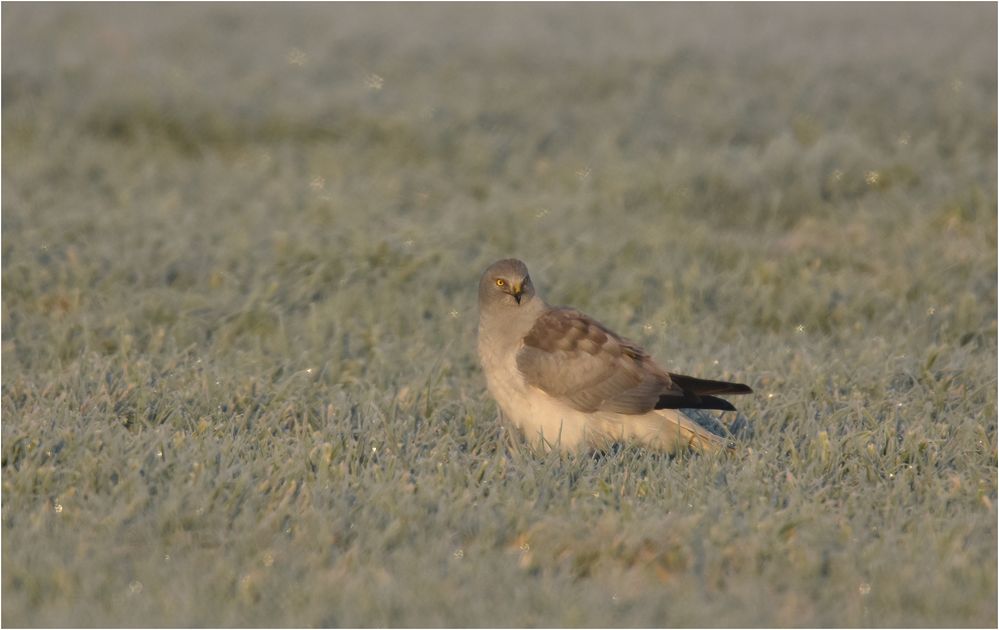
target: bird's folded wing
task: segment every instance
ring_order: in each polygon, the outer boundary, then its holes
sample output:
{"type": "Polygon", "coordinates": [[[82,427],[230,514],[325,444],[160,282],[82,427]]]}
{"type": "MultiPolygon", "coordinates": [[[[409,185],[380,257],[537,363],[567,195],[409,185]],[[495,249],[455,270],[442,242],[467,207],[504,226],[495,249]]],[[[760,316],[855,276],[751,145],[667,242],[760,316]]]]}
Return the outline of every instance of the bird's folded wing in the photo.
{"type": "Polygon", "coordinates": [[[529,385],[536,387],[576,409],[584,412],[605,411],[627,414],[643,414],[655,409],[661,397],[670,395],[684,398],[684,392],[673,384],[668,374],[656,365],[640,347],[618,336],[598,322],[574,309],[559,308],[549,310],[539,318],[523,341],[523,346],[517,356],[517,367],[529,385]]]}

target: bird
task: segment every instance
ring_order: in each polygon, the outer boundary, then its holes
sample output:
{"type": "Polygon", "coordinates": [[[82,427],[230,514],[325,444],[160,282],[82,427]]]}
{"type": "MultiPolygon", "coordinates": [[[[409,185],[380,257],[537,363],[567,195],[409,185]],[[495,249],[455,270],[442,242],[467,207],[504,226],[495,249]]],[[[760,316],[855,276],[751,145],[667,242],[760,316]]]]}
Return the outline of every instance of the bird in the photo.
{"type": "Polygon", "coordinates": [[[603,450],[617,444],[638,444],[671,455],[686,450],[704,453],[733,450],[733,443],[699,426],[682,409],[735,410],[721,395],[752,394],[752,389],[745,384],[702,379],[666,371],[639,345],[616,334],[606,326],[575,308],[550,306],[538,295],[525,263],[512,257],[494,262],[481,274],[478,291],[479,316],[477,350],[489,392],[496,402],[503,418],[521,431],[530,444],[549,450],[572,452],[603,450]]]}

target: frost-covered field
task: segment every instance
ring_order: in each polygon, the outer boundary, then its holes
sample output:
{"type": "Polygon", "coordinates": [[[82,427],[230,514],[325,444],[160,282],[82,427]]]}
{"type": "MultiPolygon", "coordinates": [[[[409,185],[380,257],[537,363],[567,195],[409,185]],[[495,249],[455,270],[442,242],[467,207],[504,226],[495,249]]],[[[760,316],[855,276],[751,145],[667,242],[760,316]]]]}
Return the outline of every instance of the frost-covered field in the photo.
{"type": "Polygon", "coordinates": [[[6,625],[717,626],[996,625],[997,482],[996,5],[970,5],[45,5],[3,4],[2,330],[2,623],[6,625]],[[577,306],[645,346],[673,371],[750,383],[759,393],[735,400],[755,428],[735,456],[667,459],[631,448],[599,458],[534,454],[500,428],[474,355],[476,283],[486,264],[507,254],[522,257],[548,300],[577,306]]]}

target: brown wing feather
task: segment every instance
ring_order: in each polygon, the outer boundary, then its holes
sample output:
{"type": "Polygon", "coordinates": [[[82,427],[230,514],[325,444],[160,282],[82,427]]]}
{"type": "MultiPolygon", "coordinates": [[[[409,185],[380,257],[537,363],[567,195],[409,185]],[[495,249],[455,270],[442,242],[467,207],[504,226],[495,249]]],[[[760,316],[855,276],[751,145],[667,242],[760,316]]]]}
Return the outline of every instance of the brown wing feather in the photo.
{"type": "Polygon", "coordinates": [[[644,414],[654,409],[662,396],[671,394],[682,397],[684,393],[672,384],[670,377],[637,345],[620,337],[595,320],[573,309],[561,308],[550,310],[539,318],[524,340],[524,345],[517,355],[517,366],[529,384],[563,400],[580,411],[591,412],[599,410],[628,414],[644,414]]]}

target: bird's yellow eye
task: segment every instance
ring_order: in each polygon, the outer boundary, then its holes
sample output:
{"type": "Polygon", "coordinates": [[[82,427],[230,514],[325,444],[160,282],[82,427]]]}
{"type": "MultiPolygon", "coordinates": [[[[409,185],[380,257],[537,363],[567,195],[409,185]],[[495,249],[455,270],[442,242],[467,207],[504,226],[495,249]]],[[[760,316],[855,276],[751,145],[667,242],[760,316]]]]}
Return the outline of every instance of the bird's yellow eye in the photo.
{"type": "Polygon", "coordinates": [[[506,285],[506,283],[504,279],[500,278],[495,280],[495,282],[498,287],[502,287],[506,285]]]}

